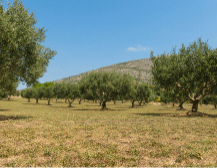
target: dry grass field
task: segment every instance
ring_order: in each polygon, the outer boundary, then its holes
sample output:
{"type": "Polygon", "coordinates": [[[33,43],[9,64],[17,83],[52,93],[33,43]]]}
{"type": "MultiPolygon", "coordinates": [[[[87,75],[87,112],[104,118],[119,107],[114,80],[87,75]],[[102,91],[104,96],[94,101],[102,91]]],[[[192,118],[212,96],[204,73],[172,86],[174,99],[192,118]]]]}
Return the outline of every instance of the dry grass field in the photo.
{"type": "MultiPolygon", "coordinates": [[[[108,111],[101,111],[98,103],[84,101],[80,106],[76,100],[70,109],[63,99],[56,102],[52,99],[50,107],[45,100],[40,100],[38,105],[33,98],[29,104],[27,99],[17,98],[12,98],[11,101],[3,100],[0,101],[0,166],[11,167],[28,167],[32,166],[45,167],[49,167],[53,166],[58,167],[62,166],[67,167],[123,167],[143,167],[170,166],[174,167],[195,166],[201,167],[212,166],[217,166],[217,118],[208,116],[203,117],[199,116],[190,117],[185,114],[191,109],[191,104],[184,104],[184,110],[180,111],[175,107],[163,104],[157,105],[153,104],[149,104],[132,108],[130,102],[121,103],[117,101],[115,105],[111,102],[107,103],[108,111]]],[[[217,109],[210,105],[199,106],[199,111],[211,114],[217,114],[217,109]]]]}

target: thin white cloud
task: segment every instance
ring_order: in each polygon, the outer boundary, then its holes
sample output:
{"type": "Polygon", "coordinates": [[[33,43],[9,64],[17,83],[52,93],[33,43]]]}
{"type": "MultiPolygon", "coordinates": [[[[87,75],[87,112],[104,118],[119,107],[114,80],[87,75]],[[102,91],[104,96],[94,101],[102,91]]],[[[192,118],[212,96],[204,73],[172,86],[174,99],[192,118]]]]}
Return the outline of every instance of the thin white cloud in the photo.
{"type": "Polygon", "coordinates": [[[141,45],[137,45],[139,46],[135,48],[136,47],[128,47],[127,50],[130,51],[148,51],[151,49],[148,47],[142,47],[141,45]]]}

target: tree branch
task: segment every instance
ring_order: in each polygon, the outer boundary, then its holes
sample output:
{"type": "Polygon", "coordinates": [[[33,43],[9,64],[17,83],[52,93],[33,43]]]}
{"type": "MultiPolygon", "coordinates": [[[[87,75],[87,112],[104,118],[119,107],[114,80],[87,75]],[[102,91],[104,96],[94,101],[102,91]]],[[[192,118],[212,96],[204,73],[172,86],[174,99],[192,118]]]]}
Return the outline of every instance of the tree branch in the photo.
{"type": "Polygon", "coordinates": [[[209,89],[205,87],[204,87],[200,96],[195,99],[198,100],[198,101],[205,97],[205,96],[209,94],[205,94],[205,91],[209,89]]]}
{"type": "Polygon", "coordinates": [[[181,86],[177,81],[176,83],[177,87],[178,87],[188,94],[189,100],[190,98],[193,102],[194,100],[195,99],[191,97],[190,92],[181,87],[181,86]]]}

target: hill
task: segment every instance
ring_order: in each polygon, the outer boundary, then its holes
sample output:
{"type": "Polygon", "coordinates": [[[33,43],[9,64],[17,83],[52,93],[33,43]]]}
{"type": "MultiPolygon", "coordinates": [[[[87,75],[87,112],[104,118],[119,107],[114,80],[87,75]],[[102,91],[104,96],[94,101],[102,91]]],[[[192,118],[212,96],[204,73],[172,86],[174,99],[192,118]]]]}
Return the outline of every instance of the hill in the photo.
{"type": "Polygon", "coordinates": [[[130,61],[117,64],[104,67],[94,70],[83,73],[73,76],[54,81],[54,83],[64,82],[77,83],[82,77],[84,75],[88,74],[93,71],[97,72],[98,71],[112,71],[124,73],[132,75],[135,79],[135,80],[140,82],[151,83],[152,77],[151,71],[152,61],[149,59],[142,59],[140,60],[130,61]]]}

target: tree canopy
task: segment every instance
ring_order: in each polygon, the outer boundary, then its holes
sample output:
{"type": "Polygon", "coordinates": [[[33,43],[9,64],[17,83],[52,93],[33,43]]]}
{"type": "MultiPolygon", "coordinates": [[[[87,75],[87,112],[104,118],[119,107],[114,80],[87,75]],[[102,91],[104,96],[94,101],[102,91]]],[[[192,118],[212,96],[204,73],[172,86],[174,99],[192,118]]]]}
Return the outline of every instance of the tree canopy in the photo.
{"type": "Polygon", "coordinates": [[[79,86],[80,93],[83,94],[83,98],[91,100],[99,100],[103,103],[102,105],[102,109],[106,109],[106,102],[112,100],[116,100],[119,96],[120,95],[124,97],[129,93],[133,85],[134,80],[132,76],[128,75],[123,75],[120,73],[118,74],[114,72],[91,72],[90,74],[82,77],[78,84],[79,86]]]}
{"type": "Polygon", "coordinates": [[[27,86],[31,86],[32,84],[36,83],[38,78],[42,77],[48,65],[50,59],[52,59],[57,53],[48,48],[44,47],[42,44],[46,40],[45,32],[44,28],[38,28],[34,25],[38,22],[37,21],[33,13],[29,14],[27,9],[24,8],[24,4],[18,0],[14,0],[12,5],[8,1],[8,8],[5,10],[3,7],[2,1],[0,1],[0,64],[0,87],[2,92],[10,90],[10,85],[19,81],[27,83],[27,86]]]}
{"type": "Polygon", "coordinates": [[[177,86],[181,91],[186,93],[189,100],[193,103],[192,110],[196,112],[198,108],[198,102],[202,99],[207,95],[211,94],[216,86],[217,76],[217,49],[213,49],[209,47],[207,42],[203,42],[200,38],[198,40],[192,43],[187,47],[184,46],[184,43],[178,53],[176,53],[176,49],[174,48],[170,55],[163,54],[157,57],[153,57],[153,52],[151,52],[151,59],[153,63],[152,70],[153,78],[156,83],[160,84],[160,87],[166,89],[177,86]]]}
{"type": "Polygon", "coordinates": [[[151,91],[149,87],[147,86],[149,85],[143,84],[139,84],[137,90],[137,99],[139,102],[140,107],[143,100],[144,101],[146,102],[144,103],[148,103],[150,101],[151,95],[151,91]]]}
{"type": "Polygon", "coordinates": [[[67,82],[66,86],[65,90],[66,89],[64,93],[65,93],[65,97],[69,98],[68,99],[69,105],[70,108],[73,101],[74,102],[75,99],[79,97],[79,89],[77,84],[74,84],[68,83],[67,82]]]}

